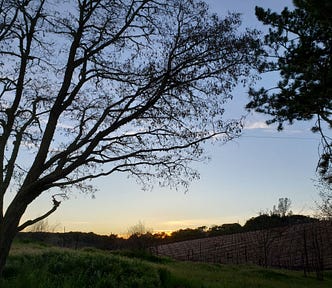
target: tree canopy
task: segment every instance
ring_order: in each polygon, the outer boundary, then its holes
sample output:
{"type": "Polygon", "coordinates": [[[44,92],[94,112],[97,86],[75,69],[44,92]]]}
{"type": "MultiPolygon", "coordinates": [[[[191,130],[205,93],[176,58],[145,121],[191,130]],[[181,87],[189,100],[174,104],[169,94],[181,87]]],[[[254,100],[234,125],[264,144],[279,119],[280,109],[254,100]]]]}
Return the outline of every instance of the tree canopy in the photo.
{"type": "Polygon", "coordinates": [[[59,196],[66,196],[73,187],[89,192],[93,189],[88,180],[118,172],[124,172],[134,176],[142,185],[149,185],[154,178],[158,184],[171,186],[184,185],[198,176],[189,166],[190,161],[204,159],[201,143],[210,139],[226,141],[238,136],[242,127],[241,120],[223,120],[224,103],[232,97],[232,89],[240,82],[246,83],[252,79],[252,72],[259,60],[259,44],[257,32],[248,30],[240,34],[237,30],[241,23],[239,14],[230,14],[223,19],[210,13],[206,3],[192,0],[73,0],[56,2],[47,0],[1,0],[0,5],[0,204],[0,272],[7,256],[10,245],[15,233],[52,213],[60,205],[59,196]],[[53,199],[53,208],[42,216],[19,225],[20,220],[29,204],[47,190],[57,191],[53,199]],[[10,189],[15,192],[14,199],[5,210],[3,199],[10,189]]]}
{"type": "Polygon", "coordinates": [[[292,123],[297,120],[316,120],[312,131],[320,133],[321,137],[321,151],[318,169],[323,180],[331,184],[332,180],[332,140],[330,135],[332,126],[332,19],[332,3],[328,0],[294,0],[295,9],[291,11],[286,7],[280,14],[256,6],[256,17],[264,24],[269,26],[269,32],[265,37],[265,45],[266,63],[261,67],[262,71],[279,71],[281,79],[275,88],[270,87],[262,88],[258,90],[250,89],[251,101],[247,104],[247,109],[254,109],[258,112],[267,114],[271,116],[267,123],[278,123],[278,130],[282,129],[285,122],[292,123]]]}

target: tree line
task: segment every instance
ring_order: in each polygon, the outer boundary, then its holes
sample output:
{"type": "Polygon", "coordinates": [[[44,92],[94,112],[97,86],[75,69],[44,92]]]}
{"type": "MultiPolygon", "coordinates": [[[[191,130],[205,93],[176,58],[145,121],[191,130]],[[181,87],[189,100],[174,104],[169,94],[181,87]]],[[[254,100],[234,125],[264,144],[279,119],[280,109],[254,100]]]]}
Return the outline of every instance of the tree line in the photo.
{"type": "Polygon", "coordinates": [[[195,228],[187,228],[174,231],[169,234],[165,232],[152,233],[152,231],[144,230],[136,231],[132,230],[132,234],[128,238],[114,234],[108,236],[104,235],[98,235],[94,233],[73,232],[59,233],[43,231],[31,232],[22,232],[18,234],[17,239],[21,241],[35,241],[47,243],[63,247],[69,247],[75,249],[90,247],[101,249],[110,250],[128,249],[129,250],[144,250],[153,246],[177,242],[232,234],[280,227],[305,223],[309,223],[319,221],[318,219],[302,215],[290,215],[282,216],[275,214],[270,215],[263,214],[256,217],[251,218],[242,226],[238,223],[233,223],[218,225],[214,225],[210,227],[202,226],[195,228]]]}

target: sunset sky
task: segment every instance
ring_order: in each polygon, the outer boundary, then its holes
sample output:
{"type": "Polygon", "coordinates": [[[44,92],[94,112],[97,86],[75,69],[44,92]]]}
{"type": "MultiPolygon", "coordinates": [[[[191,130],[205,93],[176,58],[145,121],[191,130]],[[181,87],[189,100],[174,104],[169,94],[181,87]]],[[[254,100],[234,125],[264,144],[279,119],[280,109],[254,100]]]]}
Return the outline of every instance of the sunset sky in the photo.
{"type": "MultiPolygon", "coordinates": [[[[155,232],[176,230],[181,228],[218,225],[235,222],[242,224],[251,217],[255,216],[261,211],[272,208],[282,196],[292,199],[292,209],[294,213],[312,214],[315,207],[314,201],[318,199],[318,191],[314,188],[315,169],[318,158],[319,137],[310,132],[310,123],[298,123],[292,126],[287,126],[284,132],[277,132],[275,127],[266,127],[264,116],[246,112],[243,107],[248,101],[245,89],[237,88],[233,101],[226,106],[228,118],[237,118],[247,114],[246,125],[242,137],[224,145],[218,144],[205,146],[212,160],[207,163],[192,164],[201,174],[200,180],[191,183],[188,191],[156,187],[151,191],[142,191],[140,186],[136,184],[135,180],[124,175],[115,174],[107,178],[99,179],[94,182],[98,189],[93,200],[90,195],[83,195],[78,192],[73,194],[69,200],[64,201],[58,210],[47,220],[51,227],[56,226],[58,231],[73,231],[94,232],[100,234],[125,234],[129,228],[140,221],[155,232]]],[[[222,15],[230,11],[242,12],[243,27],[264,29],[253,14],[256,5],[279,12],[284,6],[292,7],[292,1],[278,0],[206,0],[212,12],[222,15]]],[[[51,208],[51,192],[39,197],[26,213],[25,219],[36,218],[51,208]]],[[[258,86],[273,86],[277,80],[277,75],[264,75],[258,86]]]]}

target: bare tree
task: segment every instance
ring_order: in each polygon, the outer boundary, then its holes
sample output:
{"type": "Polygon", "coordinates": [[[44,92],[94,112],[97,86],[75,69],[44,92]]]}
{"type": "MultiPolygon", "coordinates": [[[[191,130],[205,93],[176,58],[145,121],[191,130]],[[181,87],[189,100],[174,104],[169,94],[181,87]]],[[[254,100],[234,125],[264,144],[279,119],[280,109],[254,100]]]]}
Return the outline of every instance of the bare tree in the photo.
{"type": "Polygon", "coordinates": [[[143,235],[147,233],[152,233],[152,229],[146,227],[144,223],[145,222],[139,221],[138,223],[128,228],[128,230],[127,234],[129,237],[135,235],[139,236],[143,235]]]}
{"type": "MultiPolygon", "coordinates": [[[[21,224],[20,220],[29,204],[45,191],[61,189],[61,193],[70,193],[69,189],[76,188],[89,192],[93,189],[88,180],[118,172],[125,172],[135,176],[142,185],[153,183],[172,186],[185,185],[198,175],[188,165],[191,161],[205,158],[200,144],[209,139],[229,140],[239,135],[242,121],[232,120],[223,120],[224,102],[232,96],[232,88],[240,82],[253,81],[252,70],[258,62],[259,43],[256,31],[236,32],[240,24],[239,14],[230,14],[224,19],[211,15],[206,4],[192,0],[89,0],[52,1],[46,0],[0,0],[0,173],[0,273],[3,268],[13,239],[16,233],[37,219],[21,224]],[[9,189],[15,190],[15,197],[5,210],[2,199],[9,189]]],[[[60,203],[54,198],[52,209],[45,213],[45,217],[56,210],[60,203]]]]}
{"type": "Polygon", "coordinates": [[[285,217],[287,215],[291,215],[292,213],[291,209],[290,211],[291,204],[291,200],[289,198],[285,197],[286,198],[279,198],[278,209],[277,208],[278,213],[281,217],[285,217]]]}
{"type": "Polygon", "coordinates": [[[330,220],[332,219],[332,190],[331,186],[327,183],[323,181],[319,180],[317,185],[316,185],[319,190],[320,201],[316,203],[318,211],[318,215],[321,219],[330,220]]]}

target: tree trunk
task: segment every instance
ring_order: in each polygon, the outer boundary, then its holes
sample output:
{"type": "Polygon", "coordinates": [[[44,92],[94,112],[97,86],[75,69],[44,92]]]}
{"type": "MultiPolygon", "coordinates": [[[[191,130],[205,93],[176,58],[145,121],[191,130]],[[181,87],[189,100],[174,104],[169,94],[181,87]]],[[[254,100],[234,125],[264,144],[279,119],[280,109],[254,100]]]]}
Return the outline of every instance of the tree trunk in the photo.
{"type": "Polygon", "coordinates": [[[14,239],[18,232],[18,228],[20,220],[27,206],[21,201],[16,201],[14,199],[7,209],[5,216],[0,221],[0,276],[1,278],[8,257],[10,249],[14,239]]]}
{"type": "Polygon", "coordinates": [[[34,224],[46,218],[51,214],[56,211],[59,206],[61,202],[55,199],[56,196],[64,196],[61,194],[56,194],[52,196],[53,202],[53,207],[43,215],[32,220],[29,220],[24,223],[19,225],[21,218],[25,211],[27,206],[33,199],[25,199],[18,197],[16,197],[8,208],[6,212],[5,217],[0,220],[0,278],[6,263],[12,243],[17,233],[22,230],[29,226],[34,224]]]}
{"type": "Polygon", "coordinates": [[[0,224],[2,226],[0,229],[0,277],[2,277],[2,274],[7,260],[12,243],[17,233],[17,227],[13,227],[5,229],[5,224],[4,222],[0,224]]]}

